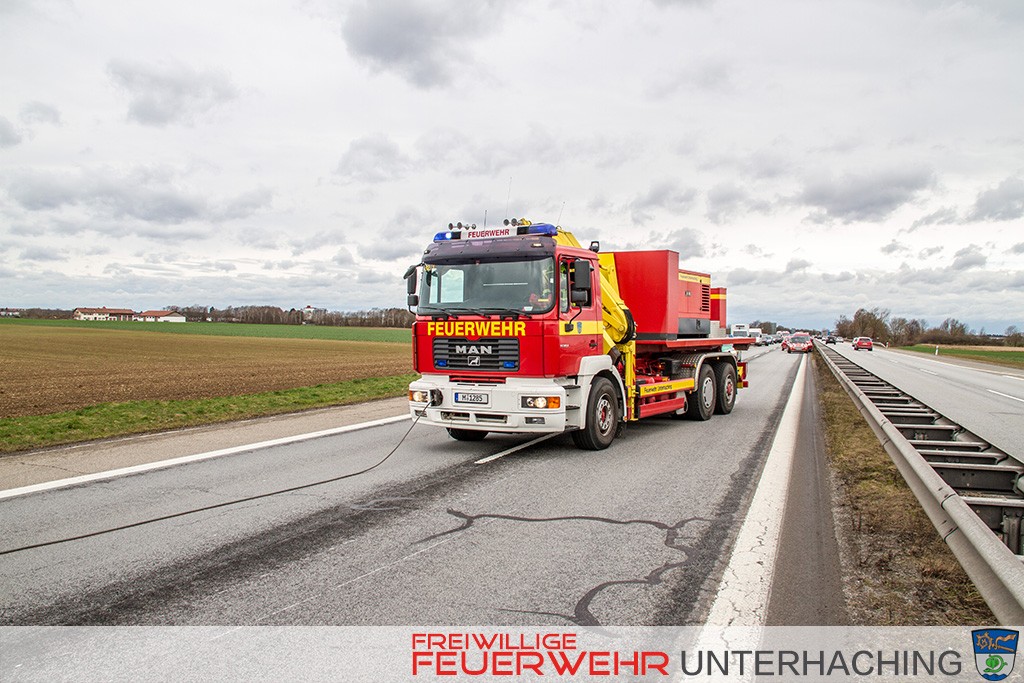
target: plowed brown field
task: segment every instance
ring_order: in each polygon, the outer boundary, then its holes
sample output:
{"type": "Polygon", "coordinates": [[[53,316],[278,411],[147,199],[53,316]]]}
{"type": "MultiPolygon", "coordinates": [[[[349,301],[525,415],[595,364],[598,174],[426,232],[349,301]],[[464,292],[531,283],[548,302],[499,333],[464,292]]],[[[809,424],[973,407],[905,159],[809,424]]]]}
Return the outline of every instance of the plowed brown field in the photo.
{"type": "Polygon", "coordinates": [[[397,375],[411,372],[411,354],[408,344],[238,337],[218,337],[95,329],[0,326],[0,418],[58,412],[106,402],[154,399],[158,400],[206,398],[279,390],[361,378],[397,375]]]}

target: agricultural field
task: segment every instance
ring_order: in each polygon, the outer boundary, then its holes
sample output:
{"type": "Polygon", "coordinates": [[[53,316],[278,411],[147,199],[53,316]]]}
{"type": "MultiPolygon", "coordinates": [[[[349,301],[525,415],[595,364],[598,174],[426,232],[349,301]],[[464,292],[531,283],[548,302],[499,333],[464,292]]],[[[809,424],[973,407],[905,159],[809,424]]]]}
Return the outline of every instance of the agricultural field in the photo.
{"type": "Polygon", "coordinates": [[[175,334],[235,337],[285,338],[347,341],[411,342],[411,333],[409,329],[360,327],[344,327],[305,325],[270,325],[231,323],[153,323],[122,321],[79,321],[75,320],[1,319],[0,328],[6,325],[90,329],[118,330],[175,334]]]}
{"type": "Polygon", "coordinates": [[[7,324],[0,326],[0,417],[46,414],[108,402],[207,398],[263,392],[363,378],[399,375],[411,372],[411,357],[408,344],[362,341],[342,341],[288,338],[202,336],[108,328],[106,323],[93,323],[90,328],[7,324]]]}
{"type": "MultiPolygon", "coordinates": [[[[1016,347],[981,346],[962,346],[938,345],[938,356],[949,356],[985,362],[1004,366],[1024,369],[1024,348],[1016,347]]],[[[914,346],[902,347],[902,350],[912,351],[931,355],[935,354],[936,345],[919,344],[914,346]]]]}

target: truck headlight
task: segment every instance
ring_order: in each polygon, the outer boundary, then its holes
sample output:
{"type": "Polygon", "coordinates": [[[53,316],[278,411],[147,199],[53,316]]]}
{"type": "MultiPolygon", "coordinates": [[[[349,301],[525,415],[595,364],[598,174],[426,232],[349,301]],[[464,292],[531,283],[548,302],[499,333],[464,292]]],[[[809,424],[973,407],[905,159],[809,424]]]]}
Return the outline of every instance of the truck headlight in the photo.
{"type": "Polygon", "coordinates": [[[544,409],[555,409],[560,408],[560,396],[523,396],[521,399],[521,405],[523,408],[544,409]]]}
{"type": "Polygon", "coordinates": [[[429,392],[422,390],[409,390],[409,401],[415,403],[427,403],[429,400],[429,392]]]}

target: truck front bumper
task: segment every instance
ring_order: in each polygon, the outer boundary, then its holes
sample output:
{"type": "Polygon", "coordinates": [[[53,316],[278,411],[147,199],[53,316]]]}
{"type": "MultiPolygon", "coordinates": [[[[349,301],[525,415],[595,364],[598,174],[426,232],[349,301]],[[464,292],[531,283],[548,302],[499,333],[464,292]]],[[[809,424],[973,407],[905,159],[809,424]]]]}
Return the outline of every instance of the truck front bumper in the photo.
{"type": "Polygon", "coordinates": [[[543,378],[509,379],[504,384],[452,382],[447,376],[425,376],[409,385],[410,394],[424,391],[429,401],[410,401],[410,414],[422,422],[453,428],[497,432],[552,433],[566,431],[566,393],[563,387],[543,378]],[[537,397],[558,398],[558,408],[524,407],[524,400],[537,397]]]}

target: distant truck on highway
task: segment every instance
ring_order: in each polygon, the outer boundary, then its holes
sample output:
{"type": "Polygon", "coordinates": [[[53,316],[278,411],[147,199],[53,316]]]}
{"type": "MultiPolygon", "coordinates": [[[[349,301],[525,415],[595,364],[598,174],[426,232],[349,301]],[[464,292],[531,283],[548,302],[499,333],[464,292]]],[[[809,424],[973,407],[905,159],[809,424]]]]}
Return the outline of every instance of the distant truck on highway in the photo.
{"type": "Polygon", "coordinates": [[[679,268],[679,253],[669,250],[602,252],[597,241],[584,249],[571,233],[552,225],[515,219],[493,229],[459,224],[436,234],[420,262],[406,271],[409,305],[417,310],[412,332],[414,368],[423,376],[409,386],[410,414],[424,422],[445,427],[455,440],[478,441],[489,432],[542,434],[569,431],[577,447],[594,450],[607,448],[628,422],[666,413],[703,421],[732,411],[739,388],[747,386],[746,366],[732,350],[748,349],[755,339],[726,337],[726,289],[711,287],[711,276],[679,268]]]}

